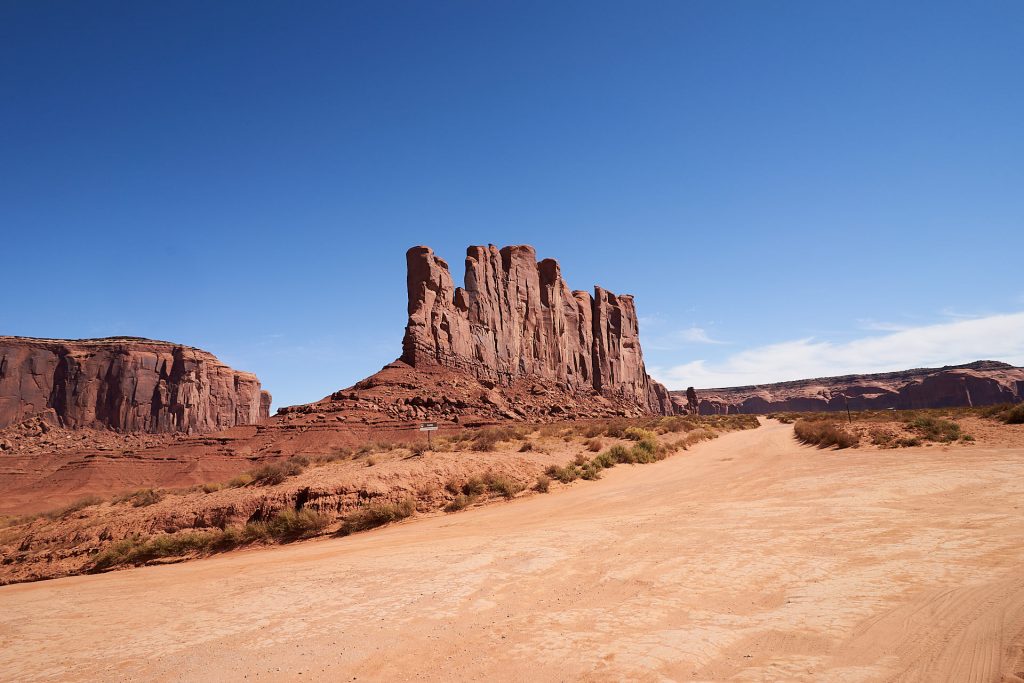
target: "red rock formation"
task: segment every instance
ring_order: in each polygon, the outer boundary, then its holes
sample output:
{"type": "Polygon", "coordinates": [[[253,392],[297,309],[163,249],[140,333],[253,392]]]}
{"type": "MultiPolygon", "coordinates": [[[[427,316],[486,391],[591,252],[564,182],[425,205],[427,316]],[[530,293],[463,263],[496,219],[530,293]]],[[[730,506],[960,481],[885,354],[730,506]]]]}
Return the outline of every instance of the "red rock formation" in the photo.
{"type": "MultiPolygon", "coordinates": [[[[702,414],[729,413],[767,413],[779,411],[844,411],[848,403],[851,410],[874,409],[912,409],[991,405],[1024,401],[1024,369],[993,361],[978,361],[967,365],[916,369],[898,372],[822,378],[753,386],[701,390],[700,410],[702,414]]],[[[678,406],[685,400],[684,392],[672,392],[678,406]]]]}
{"type": "Polygon", "coordinates": [[[238,425],[254,424],[269,416],[270,397],[253,374],[235,371],[205,351],[166,342],[132,338],[115,338],[84,340],[52,340],[2,336],[0,340],[0,429],[39,414],[52,413],[61,426],[72,428],[110,428],[120,431],[205,433],[238,425]]]}
{"type": "Polygon", "coordinates": [[[466,259],[465,287],[455,287],[447,263],[423,245],[407,251],[409,312],[401,360],[415,368],[442,367],[468,372],[474,377],[506,386],[525,377],[557,383],[568,390],[593,389],[605,397],[628,400],[647,411],[671,414],[674,408],[667,390],[647,375],[639,342],[637,317],[632,296],[619,296],[595,286],[595,294],[570,290],[562,277],[558,263],[550,258],[537,263],[535,250],[527,245],[503,247],[468,247],[466,259]]]}

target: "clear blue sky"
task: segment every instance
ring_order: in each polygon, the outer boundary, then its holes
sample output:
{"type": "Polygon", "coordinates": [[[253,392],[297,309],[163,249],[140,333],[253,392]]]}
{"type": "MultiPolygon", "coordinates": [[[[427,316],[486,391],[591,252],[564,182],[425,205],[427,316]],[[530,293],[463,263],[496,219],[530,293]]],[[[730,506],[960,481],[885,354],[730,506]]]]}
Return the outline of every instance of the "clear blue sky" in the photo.
{"type": "Polygon", "coordinates": [[[238,368],[256,371],[279,405],[313,400],[364,377],[399,355],[405,315],[404,251],[413,244],[431,244],[461,274],[465,245],[527,243],[559,261],[572,288],[595,285],[637,296],[648,365],[674,388],[795,378],[802,375],[966,361],[989,355],[1024,364],[1024,3],[1018,2],[185,2],[8,2],[0,5],[0,209],[3,301],[0,333],[49,337],[146,336],[201,346],[238,368]]]}

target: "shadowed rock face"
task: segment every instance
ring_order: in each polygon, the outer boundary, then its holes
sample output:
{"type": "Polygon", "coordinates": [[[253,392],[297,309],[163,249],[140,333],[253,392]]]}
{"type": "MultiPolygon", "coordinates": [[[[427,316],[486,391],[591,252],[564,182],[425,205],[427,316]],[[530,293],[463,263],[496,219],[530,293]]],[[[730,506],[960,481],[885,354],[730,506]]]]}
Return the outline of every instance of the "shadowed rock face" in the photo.
{"type": "Polygon", "coordinates": [[[235,371],[206,351],[165,342],[132,338],[115,338],[84,340],[49,340],[0,336],[0,429],[39,414],[48,415],[64,427],[109,428],[120,431],[204,433],[239,425],[255,424],[268,416],[271,399],[254,374],[235,371]]]}
{"type": "MultiPolygon", "coordinates": [[[[701,414],[732,413],[767,413],[779,411],[840,411],[849,406],[851,410],[878,409],[912,409],[991,405],[1024,401],[1024,369],[993,361],[979,361],[965,365],[916,369],[898,372],[822,378],[753,386],[700,390],[700,410],[701,414]]],[[[677,404],[686,399],[682,392],[672,392],[677,404]]]]}
{"type": "Polygon", "coordinates": [[[593,294],[571,290],[562,278],[558,263],[550,258],[539,262],[531,246],[490,247],[469,246],[465,263],[465,287],[455,287],[447,263],[423,245],[407,251],[409,312],[401,360],[414,367],[437,366],[465,371],[477,378],[505,385],[526,376],[556,382],[570,388],[590,387],[605,396],[631,400],[648,411],[671,414],[674,409],[667,390],[647,376],[641,351],[635,306],[631,295],[616,295],[596,286],[593,294]]]}

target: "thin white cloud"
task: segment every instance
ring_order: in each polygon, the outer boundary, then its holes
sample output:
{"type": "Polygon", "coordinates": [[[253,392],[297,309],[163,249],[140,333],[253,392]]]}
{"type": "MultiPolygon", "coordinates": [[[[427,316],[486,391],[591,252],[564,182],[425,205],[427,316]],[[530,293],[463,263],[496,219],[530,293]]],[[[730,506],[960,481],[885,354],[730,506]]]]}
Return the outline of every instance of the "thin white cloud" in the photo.
{"type": "Polygon", "coordinates": [[[712,338],[705,328],[694,326],[654,336],[646,345],[653,350],[666,351],[675,351],[689,345],[698,344],[710,344],[715,345],[727,343],[712,338]]]}
{"type": "Polygon", "coordinates": [[[867,319],[857,320],[862,330],[893,332],[906,330],[912,327],[906,324],[888,322],[884,321],[878,321],[867,319]]]}
{"type": "Polygon", "coordinates": [[[842,343],[835,343],[807,338],[743,350],[717,362],[698,360],[676,366],[651,368],[651,375],[673,390],[692,386],[708,388],[746,385],[836,375],[893,371],[911,368],[958,364],[981,359],[1002,361],[1024,366],[1024,312],[986,316],[904,329],[887,334],[865,337],[842,343]]]}

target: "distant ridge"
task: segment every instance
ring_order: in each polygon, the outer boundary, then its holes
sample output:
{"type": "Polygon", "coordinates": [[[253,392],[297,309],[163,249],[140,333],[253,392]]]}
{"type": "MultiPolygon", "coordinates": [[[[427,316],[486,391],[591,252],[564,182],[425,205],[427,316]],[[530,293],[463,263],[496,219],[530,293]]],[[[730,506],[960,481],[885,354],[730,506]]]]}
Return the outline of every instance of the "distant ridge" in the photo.
{"type": "MultiPolygon", "coordinates": [[[[979,360],[970,363],[936,368],[917,368],[892,372],[814,378],[766,384],[698,390],[701,414],[736,413],[761,414],[778,411],[827,411],[851,409],[912,409],[986,405],[1024,401],[1024,369],[1002,362],[990,360],[979,360]]],[[[685,392],[672,391],[673,401],[680,405],[685,402],[685,392]]]]}

